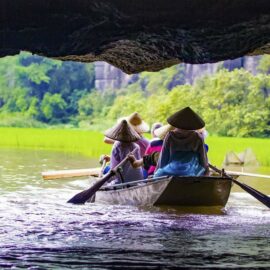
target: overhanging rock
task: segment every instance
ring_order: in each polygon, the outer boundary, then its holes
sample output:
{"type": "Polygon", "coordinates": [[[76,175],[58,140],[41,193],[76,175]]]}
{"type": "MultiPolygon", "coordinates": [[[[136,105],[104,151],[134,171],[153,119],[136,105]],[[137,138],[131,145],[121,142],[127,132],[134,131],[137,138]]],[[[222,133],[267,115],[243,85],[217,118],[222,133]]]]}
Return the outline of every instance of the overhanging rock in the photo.
{"type": "Polygon", "coordinates": [[[246,55],[254,55],[266,53],[270,53],[270,0],[145,0],[5,0],[0,0],[0,57],[16,54],[21,50],[25,50],[41,55],[60,59],[86,62],[99,61],[105,61],[118,67],[127,73],[136,73],[142,71],[156,71],[181,62],[192,63],[200,63],[215,62],[227,59],[231,59],[246,55]]]}

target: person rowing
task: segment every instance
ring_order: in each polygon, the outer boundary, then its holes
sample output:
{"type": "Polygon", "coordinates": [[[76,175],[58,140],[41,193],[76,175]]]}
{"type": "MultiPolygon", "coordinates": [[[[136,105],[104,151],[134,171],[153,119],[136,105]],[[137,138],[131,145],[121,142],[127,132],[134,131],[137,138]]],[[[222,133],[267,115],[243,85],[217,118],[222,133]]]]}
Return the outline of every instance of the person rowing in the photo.
{"type": "MultiPolygon", "coordinates": [[[[130,126],[126,120],[123,120],[110,129],[106,131],[104,135],[109,138],[115,141],[112,148],[110,161],[111,161],[110,167],[113,168],[117,166],[131,151],[137,159],[141,158],[139,146],[135,143],[141,138],[136,131],[130,126]]],[[[128,182],[136,180],[140,180],[144,178],[142,168],[133,168],[129,161],[123,165],[122,169],[121,178],[114,179],[113,183],[128,182]]]]}
{"type": "Polygon", "coordinates": [[[144,137],[143,134],[144,133],[149,131],[149,126],[136,111],[130,115],[126,117],[119,119],[121,120],[125,119],[132,127],[138,134],[140,136],[139,140],[136,141],[136,144],[138,144],[140,148],[140,152],[141,156],[145,155],[146,149],[148,148],[149,144],[149,140],[144,137]]]}
{"type": "MultiPolygon", "coordinates": [[[[116,123],[120,123],[122,120],[126,120],[128,123],[135,131],[139,136],[139,138],[135,143],[139,146],[140,152],[141,157],[145,155],[146,151],[150,144],[149,140],[147,140],[144,136],[143,138],[143,133],[147,132],[149,130],[149,126],[148,125],[137,112],[135,112],[130,115],[125,117],[119,118],[116,123]]],[[[101,155],[99,161],[101,165],[105,159],[106,163],[110,161],[110,156],[106,155],[101,155]]],[[[104,140],[105,143],[110,144],[114,144],[115,140],[112,139],[105,135],[104,140]]],[[[110,170],[111,166],[112,165],[107,165],[102,173],[105,174],[110,170]]],[[[144,178],[147,178],[147,171],[143,169],[144,178]]]]}
{"type": "MultiPolygon", "coordinates": [[[[149,140],[144,137],[143,138],[143,133],[148,132],[149,130],[149,126],[136,111],[130,115],[125,117],[119,118],[116,123],[120,123],[122,120],[126,120],[131,126],[138,134],[140,136],[139,140],[136,141],[136,144],[138,144],[140,148],[140,152],[141,156],[145,155],[146,150],[148,147],[150,142],[149,141],[149,140]]],[[[104,142],[108,144],[113,144],[114,142],[115,141],[111,139],[106,136],[104,138],[104,142]]]]}

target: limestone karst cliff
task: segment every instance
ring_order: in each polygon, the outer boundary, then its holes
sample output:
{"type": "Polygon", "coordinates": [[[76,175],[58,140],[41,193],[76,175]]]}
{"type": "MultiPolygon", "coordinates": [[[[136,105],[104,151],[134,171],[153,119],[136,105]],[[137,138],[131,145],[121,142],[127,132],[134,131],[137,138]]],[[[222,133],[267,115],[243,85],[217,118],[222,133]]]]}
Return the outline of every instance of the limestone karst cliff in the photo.
{"type": "MultiPolygon", "coordinates": [[[[212,74],[216,72],[219,68],[223,67],[229,70],[232,70],[236,68],[243,68],[249,71],[254,74],[257,72],[256,67],[258,63],[260,56],[254,56],[252,57],[243,57],[233,60],[228,60],[220,62],[215,63],[199,64],[181,64],[183,74],[181,83],[183,84],[187,83],[192,84],[195,79],[207,74],[212,74]]],[[[118,89],[125,86],[133,81],[137,75],[129,75],[123,72],[119,69],[105,62],[95,62],[95,85],[96,89],[100,90],[111,89],[118,89]]]]}

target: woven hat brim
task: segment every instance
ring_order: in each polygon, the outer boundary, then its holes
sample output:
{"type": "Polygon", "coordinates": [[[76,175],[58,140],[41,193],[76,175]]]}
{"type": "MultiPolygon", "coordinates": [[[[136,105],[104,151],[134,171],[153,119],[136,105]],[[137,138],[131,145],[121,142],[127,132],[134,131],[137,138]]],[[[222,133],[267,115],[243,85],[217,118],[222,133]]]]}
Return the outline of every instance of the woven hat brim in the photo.
{"type": "Polygon", "coordinates": [[[191,108],[188,107],[181,110],[170,116],[167,120],[168,123],[173,126],[180,129],[189,130],[197,130],[203,128],[205,125],[205,123],[199,115],[194,112],[191,108]]]}
{"type": "Polygon", "coordinates": [[[166,125],[154,130],[154,134],[159,138],[162,140],[164,139],[168,132],[174,129],[174,127],[168,124],[169,125],[166,125]]]}
{"type": "MultiPolygon", "coordinates": [[[[116,136],[118,137],[107,135],[109,134],[104,133],[105,136],[113,140],[114,140],[127,143],[131,142],[135,142],[139,140],[140,138],[141,137],[137,138],[130,138],[128,139],[122,136],[116,136]]],[[[107,131],[109,131],[108,129],[107,131]]]]}
{"type": "Polygon", "coordinates": [[[139,140],[140,138],[139,134],[128,124],[126,120],[122,120],[121,122],[117,124],[113,127],[105,131],[104,135],[109,138],[117,141],[126,142],[134,142],[139,140]]]}
{"type": "Polygon", "coordinates": [[[149,131],[150,129],[149,125],[144,121],[142,119],[142,123],[138,125],[133,125],[128,121],[129,117],[122,117],[118,119],[117,122],[118,123],[119,123],[123,120],[126,120],[134,129],[137,133],[144,133],[149,131]]]}
{"type": "Polygon", "coordinates": [[[136,132],[140,133],[144,133],[149,131],[149,129],[150,129],[148,124],[146,122],[142,121],[143,122],[139,125],[133,125],[131,124],[133,128],[134,128],[136,132]]]}

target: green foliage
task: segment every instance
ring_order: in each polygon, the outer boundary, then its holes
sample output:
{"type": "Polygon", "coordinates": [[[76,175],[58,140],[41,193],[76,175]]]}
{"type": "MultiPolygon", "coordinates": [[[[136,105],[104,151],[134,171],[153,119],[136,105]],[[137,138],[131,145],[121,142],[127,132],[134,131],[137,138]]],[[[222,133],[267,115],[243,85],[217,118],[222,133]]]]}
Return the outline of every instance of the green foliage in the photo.
{"type": "Polygon", "coordinates": [[[143,72],[140,76],[139,83],[144,91],[149,95],[151,95],[156,93],[161,90],[171,90],[172,86],[177,84],[181,84],[183,80],[182,67],[183,66],[177,65],[176,65],[169,68],[165,69],[162,70],[157,73],[151,72],[143,72]]]}
{"type": "Polygon", "coordinates": [[[90,119],[102,117],[106,116],[108,111],[113,104],[116,95],[114,91],[112,90],[104,92],[93,90],[91,93],[84,96],[79,100],[78,105],[79,116],[82,120],[83,119],[89,118],[90,119]]]}
{"type": "Polygon", "coordinates": [[[206,123],[207,129],[210,133],[223,136],[246,137],[268,137],[270,133],[269,121],[270,117],[270,112],[268,91],[270,84],[270,76],[263,74],[259,74],[255,76],[243,69],[231,71],[221,69],[215,74],[210,76],[206,76],[198,80],[192,85],[177,85],[170,90],[163,86],[168,84],[164,79],[160,79],[160,73],[154,73],[149,76],[149,73],[142,73],[141,78],[133,85],[119,91],[121,93],[116,98],[107,116],[112,119],[116,119],[124,115],[127,115],[135,111],[140,112],[144,119],[151,124],[157,121],[165,122],[169,115],[186,106],[190,106],[202,116],[206,123]],[[141,79],[147,78],[145,85],[141,88],[141,79]],[[160,90],[157,86],[160,85],[160,90]]]}
{"type": "Polygon", "coordinates": [[[119,118],[127,115],[135,111],[139,112],[149,124],[159,121],[165,123],[169,115],[186,106],[190,106],[202,116],[206,123],[207,130],[212,134],[222,136],[245,137],[269,137],[270,133],[270,74],[270,56],[262,56],[257,67],[258,74],[254,75],[243,69],[230,71],[220,68],[216,74],[205,76],[199,79],[192,85],[183,85],[184,72],[182,65],[177,65],[158,72],[144,72],[135,76],[134,82],[123,88],[117,90],[107,89],[103,91],[94,90],[95,73],[93,64],[85,64],[69,62],[62,62],[33,55],[24,52],[14,57],[0,58],[0,119],[9,119],[12,126],[15,122],[21,127],[25,119],[32,119],[47,124],[66,124],[82,128],[103,130],[113,124],[119,118]]]}
{"type": "Polygon", "coordinates": [[[65,116],[65,110],[67,106],[66,102],[63,99],[60,94],[54,94],[46,93],[41,103],[41,110],[45,119],[49,121],[51,119],[52,119],[56,122],[57,120],[60,121],[62,117],[63,119],[65,116]]]}
{"type": "Polygon", "coordinates": [[[261,58],[257,67],[257,70],[262,73],[269,74],[270,72],[270,55],[265,55],[262,57],[261,58]]]}
{"type": "Polygon", "coordinates": [[[243,70],[235,70],[231,72],[223,69],[214,75],[203,78],[203,82],[198,81],[193,88],[194,94],[194,98],[199,97],[198,104],[194,107],[200,112],[207,124],[207,128],[210,132],[218,134],[222,136],[248,137],[249,136],[263,136],[268,134],[269,128],[268,121],[270,114],[268,101],[269,99],[264,97],[263,93],[260,87],[260,83],[261,77],[253,75],[247,71],[243,70]]]}
{"type": "Polygon", "coordinates": [[[144,97],[142,92],[134,92],[136,93],[131,93],[127,95],[121,95],[116,98],[113,105],[110,110],[108,114],[108,116],[114,119],[116,119],[131,114],[131,113],[139,110],[140,114],[144,116],[146,102],[145,104],[145,97],[144,97]]]}
{"type": "Polygon", "coordinates": [[[19,112],[26,116],[45,123],[64,123],[73,119],[78,113],[78,102],[81,98],[92,90],[94,86],[94,64],[87,64],[68,62],[62,62],[33,55],[24,52],[19,55],[12,57],[0,58],[0,114],[7,115],[15,112],[19,112]]]}

